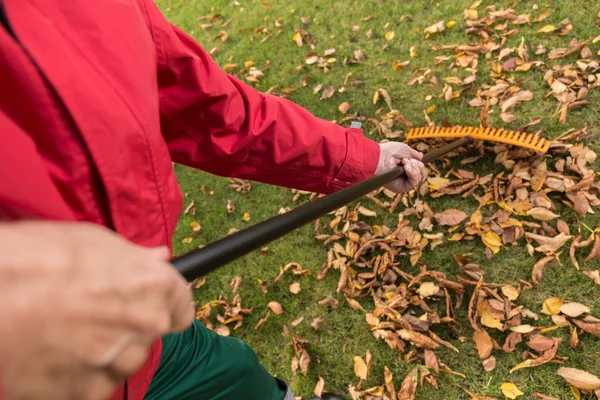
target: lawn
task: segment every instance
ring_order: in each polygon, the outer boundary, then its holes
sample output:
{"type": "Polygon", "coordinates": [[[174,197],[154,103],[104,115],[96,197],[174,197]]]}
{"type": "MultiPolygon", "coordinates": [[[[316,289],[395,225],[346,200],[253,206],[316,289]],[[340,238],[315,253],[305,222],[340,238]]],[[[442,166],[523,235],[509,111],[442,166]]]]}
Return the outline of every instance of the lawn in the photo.
{"type": "MultiPolygon", "coordinates": [[[[439,78],[456,75],[467,77],[465,70],[453,71],[448,63],[433,64],[435,57],[453,53],[431,50],[431,46],[476,43],[479,37],[466,35],[464,10],[472,6],[472,0],[395,2],[391,1],[248,1],[156,0],[168,19],[189,33],[208,50],[218,48],[213,58],[223,67],[239,64],[229,70],[233,74],[251,63],[265,74],[255,88],[285,96],[324,119],[339,121],[353,113],[379,120],[375,110],[386,106],[383,101],[373,104],[373,95],[379,87],[388,91],[394,108],[416,126],[426,126],[425,109],[433,122],[479,126],[481,109],[467,105],[475,94],[468,91],[450,102],[439,96],[445,83],[407,85],[416,70],[430,67],[439,78]],[[311,50],[321,54],[334,47],[329,72],[305,62],[311,50]],[[349,81],[363,81],[320,101],[323,90],[332,84],[338,90],[350,72],[349,81]],[[448,28],[425,39],[424,29],[443,19],[448,28]],[[300,28],[308,33],[301,48],[296,44],[294,35],[300,28]],[[344,58],[353,59],[357,49],[363,52],[364,62],[343,64],[344,58]],[[344,101],[352,105],[346,116],[337,107],[344,101]],[[400,69],[397,64],[410,60],[410,64],[400,69]],[[321,91],[313,93],[315,86],[323,84],[321,91]],[[315,40],[315,50],[306,43],[315,40]]],[[[343,295],[336,292],[340,272],[331,270],[323,281],[314,279],[327,259],[327,248],[315,238],[312,224],[268,245],[268,254],[253,253],[209,275],[197,295],[199,306],[220,298],[233,299],[230,283],[235,276],[243,277],[238,292],[244,307],[254,310],[231,335],[246,340],[269,371],[290,383],[296,395],[309,398],[321,376],[327,391],[347,393],[349,383],[357,386],[353,358],[372,352],[371,376],[361,384],[361,390],[384,383],[384,366],[392,372],[396,391],[414,365],[369,332],[364,312],[350,307],[343,295]],[[291,362],[295,354],[289,337],[281,336],[285,324],[295,336],[307,340],[311,361],[307,376],[292,373],[291,362]],[[288,273],[277,283],[273,282],[281,266],[294,261],[313,273],[309,276],[295,277],[288,273]],[[264,315],[271,300],[281,303],[285,313],[271,316],[256,332],[254,327],[264,315]],[[329,295],[340,301],[339,307],[331,310],[317,303],[329,295]],[[289,285],[297,280],[303,289],[297,296],[290,293],[289,285]],[[309,324],[317,316],[325,319],[316,332],[309,324]],[[261,289],[261,281],[269,281],[267,295],[261,289]],[[302,316],[304,320],[294,328],[289,324],[302,316]]],[[[513,26],[519,31],[508,37],[504,48],[518,47],[523,37],[530,49],[530,61],[545,61],[546,67],[508,74],[523,80],[520,85],[534,94],[533,101],[518,103],[513,122],[503,122],[497,109],[487,117],[491,127],[517,129],[538,116],[542,120],[528,131],[542,129],[542,136],[555,139],[570,128],[580,129],[587,125],[593,134],[583,142],[597,153],[600,149],[600,89],[590,89],[586,98],[590,105],[569,110],[567,124],[560,124],[554,113],[558,103],[554,97],[544,97],[551,89],[544,80],[544,68],[576,62],[579,54],[551,61],[546,54],[536,55],[532,52],[540,43],[549,50],[568,46],[571,39],[585,40],[600,35],[600,4],[582,1],[485,1],[476,8],[480,16],[487,13],[486,6],[495,5],[498,10],[513,7],[516,14],[531,14],[532,21],[545,11],[550,13],[545,20],[513,26]],[[558,26],[568,17],[573,30],[563,34],[537,32],[546,25],[558,26]]],[[[229,180],[176,165],[177,175],[188,206],[193,200],[196,214],[183,214],[174,240],[175,252],[180,254],[225,236],[232,228],[242,229],[277,214],[282,206],[293,208],[308,200],[307,194],[294,201],[293,191],[254,182],[248,194],[231,189],[229,180]],[[235,212],[227,213],[227,200],[234,200],[235,212]],[[202,229],[195,235],[189,223],[198,222],[202,229]]],[[[512,381],[524,394],[522,398],[532,398],[535,391],[562,399],[573,398],[568,384],[555,373],[559,366],[554,362],[508,374],[508,370],[522,361],[521,353],[528,349],[523,342],[510,354],[494,351],[497,362],[495,370],[486,373],[471,339],[472,331],[466,317],[470,287],[462,307],[455,314],[461,334],[451,335],[436,331],[458,348],[459,354],[443,347],[438,353],[441,362],[466,377],[441,372],[437,378],[439,390],[427,384],[417,389],[416,399],[453,399],[470,398],[459,386],[486,397],[503,398],[500,385],[512,381]]],[[[461,272],[452,254],[472,253],[471,257],[485,271],[485,281],[517,286],[520,280],[531,281],[531,269],[541,256],[530,257],[524,247],[507,247],[489,260],[481,242],[445,242],[434,250],[424,250],[421,260],[431,270],[442,271],[450,278],[461,272]]],[[[585,304],[600,318],[599,286],[571,265],[567,247],[560,256],[562,262],[546,268],[542,284],[521,294],[518,302],[538,314],[545,299],[553,296],[585,304]]],[[[564,340],[557,354],[567,358],[565,366],[579,368],[600,376],[600,338],[581,332],[576,352],[564,340]]],[[[447,197],[425,199],[432,209],[439,211],[453,207],[472,214],[479,204],[471,198],[447,197]]],[[[591,214],[579,219],[569,208],[560,212],[572,231],[589,236],[582,224],[595,229],[599,219],[591,214]]],[[[386,213],[367,200],[362,202],[378,216],[362,218],[369,223],[396,227],[398,215],[386,213]]],[[[489,59],[480,57],[477,73],[478,82],[493,85],[490,62],[499,56],[496,50],[489,59]]],[[[500,170],[492,161],[482,161],[474,169],[481,176],[500,170]]],[[[583,270],[600,270],[598,259],[583,263],[587,248],[578,259],[583,270]]],[[[377,141],[383,139],[373,124],[365,122],[365,134],[377,141]]],[[[596,59],[600,58],[600,41],[587,43],[596,59]]],[[[549,317],[540,313],[539,326],[553,326],[549,317]]],[[[404,262],[401,267],[415,276],[420,270],[404,262]]],[[[360,300],[365,309],[372,310],[373,302],[367,298],[360,300]]],[[[567,336],[568,328],[552,332],[556,336],[567,336]]],[[[349,119],[339,123],[349,126],[349,119]]],[[[401,124],[394,130],[405,130],[401,124]]]]}

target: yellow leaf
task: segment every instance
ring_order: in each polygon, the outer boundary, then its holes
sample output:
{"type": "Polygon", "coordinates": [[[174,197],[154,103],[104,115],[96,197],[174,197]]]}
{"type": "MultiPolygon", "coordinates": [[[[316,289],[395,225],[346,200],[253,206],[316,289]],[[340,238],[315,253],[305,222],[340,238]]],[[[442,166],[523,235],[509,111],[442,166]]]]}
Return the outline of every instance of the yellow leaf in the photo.
{"type": "Polygon", "coordinates": [[[249,68],[255,65],[255,62],[251,60],[246,60],[244,64],[246,68],[249,68]]]}
{"type": "Polygon", "coordinates": [[[393,39],[395,35],[395,32],[393,31],[389,31],[385,33],[385,37],[388,41],[393,39]]]}
{"type": "Polygon", "coordinates": [[[456,21],[452,20],[451,20],[446,23],[446,27],[449,28],[453,27],[456,23],[456,21]]]}
{"type": "Polygon", "coordinates": [[[194,232],[199,232],[201,229],[201,225],[196,221],[194,221],[189,224],[194,232]]]}
{"type": "Polygon", "coordinates": [[[431,296],[435,294],[440,290],[439,286],[432,282],[423,282],[420,286],[417,292],[421,297],[426,298],[431,296]]]}
{"type": "Polygon", "coordinates": [[[502,322],[499,319],[495,318],[487,309],[482,313],[481,318],[481,324],[488,327],[493,328],[495,328],[502,331],[503,326],[502,322]]]}
{"type": "Polygon", "coordinates": [[[536,31],[539,33],[548,33],[553,32],[557,29],[552,25],[547,25],[536,31]]]}
{"type": "Polygon", "coordinates": [[[478,0],[476,1],[468,8],[472,9],[476,9],[482,2],[482,0],[478,0]]]}
{"type": "Polygon", "coordinates": [[[487,246],[492,250],[494,254],[498,253],[502,245],[502,243],[501,239],[499,235],[492,231],[489,231],[481,235],[482,240],[486,246],[487,246]]]}
{"type": "Polygon", "coordinates": [[[544,301],[543,306],[541,311],[543,314],[550,315],[555,315],[560,313],[560,309],[561,307],[564,303],[562,299],[556,298],[552,297],[554,298],[549,298],[544,301]]]}
{"type": "Polygon", "coordinates": [[[355,356],[354,359],[354,374],[362,380],[366,380],[367,379],[368,371],[367,366],[365,362],[362,358],[363,357],[355,356]]]}
{"type": "Polygon", "coordinates": [[[504,396],[510,399],[515,399],[519,396],[523,395],[524,393],[519,390],[513,383],[506,382],[501,385],[501,389],[504,396]]]}
{"type": "Polygon", "coordinates": [[[410,57],[412,58],[416,57],[417,53],[416,48],[415,46],[411,46],[409,50],[410,57]]]}
{"type": "Polygon", "coordinates": [[[192,242],[192,238],[190,237],[185,237],[182,241],[183,244],[190,244],[192,242]]]}
{"type": "Polygon", "coordinates": [[[519,295],[519,292],[514,286],[510,285],[506,285],[501,288],[502,292],[508,299],[512,301],[517,299],[519,295]]]}
{"type": "Polygon", "coordinates": [[[437,105],[433,105],[427,109],[426,112],[427,114],[431,114],[434,110],[435,112],[436,106],[437,105]]]}
{"type": "Polygon", "coordinates": [[[469,19],[474,20],[478,18],[478,11],[475,9],[466,9],[464,12],[465,18],[469,19]]]}
{"type": "Polygon", "coordinates": [[[242,219],[247,222],[248,221],[250,221],[251,217],[249,213],[247,212],[246,211],[243,215],[242,219]]]}

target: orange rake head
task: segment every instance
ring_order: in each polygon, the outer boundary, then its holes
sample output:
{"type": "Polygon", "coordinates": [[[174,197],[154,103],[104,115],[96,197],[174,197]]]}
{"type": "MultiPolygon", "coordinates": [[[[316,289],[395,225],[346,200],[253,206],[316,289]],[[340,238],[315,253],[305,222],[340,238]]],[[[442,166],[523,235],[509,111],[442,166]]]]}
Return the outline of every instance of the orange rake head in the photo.
{"type": "Polygon", "coordinates": [[[457,138],[470,136],[475,140],[493,141],[516,146],[532,149],[545,154],[548,150],[551,142],[542,137],[523,132],[508,131],[503,129],[468,127],[455,126],[451,128],[437,127],[423,127],[410,129],[406,137],[407,142],[414,139],[435,138],[457,138]]]}

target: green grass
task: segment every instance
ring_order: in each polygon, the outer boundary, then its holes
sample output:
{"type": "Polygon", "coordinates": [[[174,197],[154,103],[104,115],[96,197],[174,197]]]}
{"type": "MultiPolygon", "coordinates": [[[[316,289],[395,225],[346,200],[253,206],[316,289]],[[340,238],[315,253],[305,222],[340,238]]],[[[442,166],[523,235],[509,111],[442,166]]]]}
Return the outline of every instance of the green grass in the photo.
{"type": "MultiPolygon", "coordinates": [[[[438,123],[445,119],[453,124],[479,125],[479,110],[466,105],[474,93],[464,93],[460,100],[448,103],[438,98],[441,88],[422,85],[406,86],[411,73],[419,68],[432,68],[438,77],[464,76],[464,71],[451,71],[446,63],[433,67],[434,56],[451,53],[430,51],[431,45],[474,43],[478,38],[465,36],[462,12],[472,1],[411,2],[375,1],[270,1],[267,9],[258,1],[245,2],[188,0],[184,1],[157,0],[168,19],[188,32],[207,49],[217,46],[221,49],[215,59],[221,65],[253,60],[259,69],[269,60],[270,65],[257,89],[264,91],[277,84],[279,89],[300,87],[305,76],[310,72],[309,86],[293,93],[288,97],[320,117],[330,120],[342,119],[337,107],[343,100],[352,103],[352,111],[371,118],[382,104],[372,105],[373,93],[380,87],[389,91],[394,107],[416,125],[426,124],[422,112],[434,104],[438,107],[430,116],[438,123]],[[297,28],[303,28],[316,38],[316,50],[320,55],[325,49],[336,47],[337,62],[327,74],[314,66],[296,72],[311,48],[295,46],[292,37],[297,28]],[[340,86],[349,71],[353,80],[363,80],[363,86],[348,86],[347,91],[322,102],[311,90],[317,84],[340,86]],[[425,41],[422,29],[442,19],[457,21],[455,26],[425,41]],[[202,30],[196,18],[213,13],[222,15],[212,29],[202,30]],[[343,66],[341,61],[359,48],[367,58],[363,63],[343,66]],[[394,71],[393,60],[408,61],[410,46],[416,46],[417,56],[406,69],[394,71]],[[265,27],[276,33],[265,42],[258,43],[266,34],[256,35],[253,30],[265,27]],[[213,40],[220,30],[228,31],[229,39],[224,43],[213,40]],[[384,35],[387,30],[395,31],[395,39],[386,42],[384,35]],[[410,14],[415,20],[398,22],[402,14],[410,14]],[[278,17],[283,24],[280,34],[274,24],[278,17]],[[304,26],[300,17],[311,17],[311,24],[304,26]],[[217,26],[230,18],[232,23],[223,29],[217,26]],[[374,32],[370,40],[364,34],[370,29],[374,32]],[[361,27],[357,32],[351,31],[352,24],[361,27]]],[[[245,306],[255,310],[232,335],[245,340],[256,352],[267,370],[291,383],[295,394],[309,397],[320,375],[326,380],[325,390],[344,392],[349,384],[356,384],[358,380],[353,373],[353,357],[369,350],[373,355],[372,375],[362,388],[383,384],[383,366],[388,366],[394,374],[396,390],[405,375],[413,366],[368,332],[363,312],[352,310],[342,296],[335,294],[338,274],[332,270],[324,281],[316,282],[315,275],[326,260],[326,249],[314,239],[311,224],[269,245],[268,255],[253,253],[210,275],[196,298],[202,304],[221,297],[233,298],[229,284],[234,275],[244,277],[239,292],[245,306]],[[293,351],[281,333],[284,325],[302,316],[305,320],[291,332],[311,342],[308,348],[312,358],[308,376],[292,375],[290,367],[293,351]],[[288,285],[295,280],[288,274],[277,284],[272,283],[282,265],[296,261],[313,272],[312,276],[298,278],[303,290],[296,296],[289,294],[288,285]],[[284,307],[284,314],[272,317],[256,333],[253,329],[271,300],[279,301],[284,307]],[[341,306],[330,311],[316,303],[328,295],[338,298],[341,306]],[[317,332],[308,326],[317,315],[326,319],[317,332]],[[263,295],[258,280],[269,280],[269,293],[263,295]]],[[[222,237],[232,228],[241,229],[277,214],[280,207],[294,207],[304,201],[292,202],[293,194],[287,189],[253,183],[250,193],[241,194],[230,188],[227,179],[176,166],[177,175],[188,204],[195,200],[196,216],[183,215],[174,241],[176,253],[182,253],[222,237]],[[191,234],[190,221],[198,221],[202,226],[201,234],[186,246],[180,242],[191,234]],[[232,215],[226,212],[227,199],[235,200],[236,210],[232,215]],[[242,220],[244,211],[252,214],[249,223],[242,220]]],[[[519,353],[527,348],[521,343],[513,354],[493,353],[499,361],[492,373],[485,372],[470,340],[471,333],[464,304],[457,317],[466,340],[463,344],[448,332],[435,331],[459,347],[460,354],[445,350],[439,352],[441,360],[454,370],[466,375],[466,379],[443,373],[438,377],[439,391],[427,386],[417,392],[417,399],[449,398],[469,398],[456,385],[461,385],[476,393],[501,398],[500,385],[507,380],[515,383],[530,399],[534,390],[563,399],[571,397],[568,385],[556,374],[556,363],[508,374],[508,370],[522,360],[519,353]]],[[[540,11],[532,11],[533,1],[484,1],[481,6],[514,7],[518,13],[552,11],[543,23],[519,26],[519,33],[510,37],[505,47],[517,47],[523,36],[530,48],[543,43],[547,49],[566,47],[573,37],[581,40],[599,35],[596,14],[600,8],[584,1],[537,2],[540,11]],[[557,24],[568,16],[575,30],[564,38],[535,32],[545,24],[557,24]]],[[[553,138],[570,128],[581,128],[587,123],[596,134],[600,126],[600,90],[591,90],[588,96],[590,106],[569,112],[567,125],[559,125],[556,118],[550,118],[557,104],[554,98],[542,99],[549,89],[540,70],[514,74],[525,81],[519,86],[534,91],[534,101],[522,103],[514,110],[517,120],[510,124],[502,123],[497,112],[488,118],[491,126],[515,129],[535,117],[542,117],[543,135],[553,138]]],[[[529,280],[534,260],[521,248],[509,247],[489,261],[479,243],[446,243],[433,251],[426,251],[422,260],[431,268],[455,276],[459,270],[450,253],[470,253],[486,272],[486,281],[517,284],[519,279],[529,280]]],[[[588,304],[596,316],[600,316],[598,286],[572,267],[566,256],[562,266],[548,266],[541,287],[523,293],[518,302],[538,313],[545,298],[555,296],[588,304]]],[[[575,353],[563,342],[558,353],[569,358],[566,364],[600,375],[600,339],[584,334],[575,353]]],[[[472,200],[444,197],[426,200],[435,212],[452,207],[473,211],[477,204],[472,200]]],[[[378,218],[367,218],[368,222],[394,226],[398,216],[384,214],[376,205],[368,204],[370,208],[378,211],[378,218]]],[[[491,83],[487,61],[481,56],[478,77],[478,83],[491,83]]],[[[562,215],[576,233],[577,225],[573,213],[565,211],[562,215]]],[[[476,165],[481,176],[497,169],[493,164],[476,165]]],[[[600,145],[597,135],[585,142],[598,152],[600,145]]],[[[552,66],[554,61],[530,53],[530,60],[541,60],[552,66]]],[[[372,125],[366,124],[367,135],[380,140],[372,125]]],[[[583,269],[599,269],[598,261],[583,264],[583,269]]],[[[594,227],[599,219],[589,216],[582,220],[594,227]]],[[[594,55],[600,48],[598,44],[590,45],[594,55]]],[[[540,324],[552,324],[542,314],[540,324]]],[[[362,304],[369,309],[373,306],[367,301],[362,304]]],[[[404,267],[413,274],[416,268],[404,267]]],[[[554,333],[564,336],[564,330],[554,333]]]]}

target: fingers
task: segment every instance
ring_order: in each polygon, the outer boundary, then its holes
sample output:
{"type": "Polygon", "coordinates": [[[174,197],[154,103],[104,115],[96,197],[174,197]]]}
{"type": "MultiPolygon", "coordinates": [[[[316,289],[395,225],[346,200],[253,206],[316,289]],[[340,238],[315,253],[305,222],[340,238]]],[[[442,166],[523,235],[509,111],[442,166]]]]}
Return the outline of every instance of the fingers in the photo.
{"type": "Polygon", "coordinates": [[[409,147],[410,153],[412,158],[419,160],[422,160],[423,158],[423,153],[420,152],[409,147]]]}
{"type": "Polygon", "coordinates": [[[420,167],[417,165],[415,160],[411,159],[404,159],[403,161],[405,173],[405,176],[409,184],[411,189],[415,187],[421,183],[422,177],[422,173],[420,167]]]}

